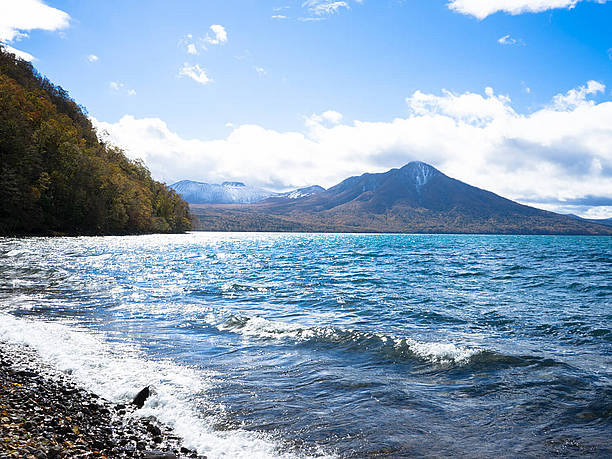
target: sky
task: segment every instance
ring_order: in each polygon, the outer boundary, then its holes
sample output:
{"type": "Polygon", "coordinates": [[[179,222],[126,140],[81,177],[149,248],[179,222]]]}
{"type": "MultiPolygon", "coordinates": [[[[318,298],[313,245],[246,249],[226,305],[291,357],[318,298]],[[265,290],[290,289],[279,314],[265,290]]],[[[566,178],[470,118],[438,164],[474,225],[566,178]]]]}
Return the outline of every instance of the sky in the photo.
{"type": "Polygon", "coordinates": [[[420,159],[452,177],[535,207],[594,218],[612,218],[612,0],[279,0],[103,0],[0,0],[0,41],[85,106],[102,139],[123,149],[129,157],[144,159],[154,177],[169,184],[185,179],[214,183],[239,181],[277,191],[318,184],[327,188],[352,175],[384,171],[420,159]]]}

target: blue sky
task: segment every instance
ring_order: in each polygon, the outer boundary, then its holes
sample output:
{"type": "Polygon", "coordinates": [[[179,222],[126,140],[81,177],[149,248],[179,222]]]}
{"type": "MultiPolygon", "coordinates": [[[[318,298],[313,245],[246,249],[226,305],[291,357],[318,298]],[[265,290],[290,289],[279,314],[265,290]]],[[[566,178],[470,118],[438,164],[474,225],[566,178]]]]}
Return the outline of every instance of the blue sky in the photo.
{"type": "Polygon", "coordinates": [[[612,216],[607,198],[612,199],[612,133],[599,124],[609,115],[612,102],[612,2],[564,0],[358,0],[250,0],[164,1],[0,0],[3,8],[13,9],[14,22],[0,20],[0,39],[13,48],[30,54],[36,67],[85,106],[107,136],[133,156],[145,158],[155,176],[168,182],[185,178],[209,181],[237,179],[276,189],[319,183],[326,187],[351,174],[397,167],[414,158],[427,161],[453,176],[504,195],[543,207],[595,216],[612,216]],[[23,22],[18,9],[32,7],[38,21],[23,22]],[[454,133],[441,143],[440,130],[450,120],[454,133]],[[564,123],[585,128],[568,136],[560,131],[564,123]],[[578,99],[564,104],[554,97],[571,98],[573,90],[578,99]],[[504,132],[501,125],[517,125],[513,132],[504,132]],[[376,141],[384,135],[396,139],[389,143],[376,141]],[[353,144],[356,137],[370,149],[353,144]],[[551,132],[539,134],[542,125],[551,132]],[[550,115],[560,118],[548,123],[550,115]]]}

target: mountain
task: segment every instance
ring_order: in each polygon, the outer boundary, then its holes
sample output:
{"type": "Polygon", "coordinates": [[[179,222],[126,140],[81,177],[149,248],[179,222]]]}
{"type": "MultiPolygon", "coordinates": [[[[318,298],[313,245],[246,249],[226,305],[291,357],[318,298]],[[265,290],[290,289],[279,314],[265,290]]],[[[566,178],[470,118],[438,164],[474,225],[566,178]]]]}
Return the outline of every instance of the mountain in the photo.
{"type": "Polygon", "coordinates": [[[278,198],[293,199],[291,200],[298,199],[308,197],[319,193],[325,191],[323,187],[316,185],[312,186],[301,188],[291,191],[284,193],[279,194],[274,197],[278,198]]]}
{"type": "Polygon", "coordinates": [[[310,196],[324,190],[322,187],[314,186],[299,189],[284,193],[277,193],[256,187],[248,186],[241,182],[225,182],[220,185],[186,180],[184,180],[169,186],[174,190],[186,201],[190,204],[196,205],[201,204],[248,204],[260,202],[269,198],[279,199],[283,201],[287,199],[296,199],[310,196]]]}
{"type": "Polygon", "coordinates": [[[375,174],[369,173],[349,178],[330,188],[311,195],[291,200],[283,200],[271,198],[252,204],[239,206],[204,206],[194,210],[201,222],[197,229],[249,231],[254,230],[359,232],[529,234],[612,234],[612,228],[571,218],[520,204],[487,191],[469,185],[447,176],[433,167],[422,162],[411,162],[401,168],[375,174]]]}
{"type": "Polygon", "coordinates": [[[211,184],[186,180],[170,185],[182,198],[190,204],[245,204],[258,202],[274,195],[274,193],[264,190],[260,188],[247,186],[243,183],[239,182],[225,182],[221,184],[211,184]]]}
{"type": "Polygon", "coordinates": [[[190,228],[191,220],[188,205],[173,191],[151,178],[150,173],[142,163],[129,160],[122,151],[100,142],[84,109],[71,99],[66,91],[43,77],[28,63],[7,52],[0,45],[0,178],[0,235],[109,234],[135,234],[155,232],[182,232],[190,228]]]}
{"type": "Polygon", "coordinates": [[[567,214],[568,217],[583,221],[585,221],[602,225],[608,226],[612,226],[612,218],[602,219],[589,219],[578,216],[574,214],[567,214]]]}

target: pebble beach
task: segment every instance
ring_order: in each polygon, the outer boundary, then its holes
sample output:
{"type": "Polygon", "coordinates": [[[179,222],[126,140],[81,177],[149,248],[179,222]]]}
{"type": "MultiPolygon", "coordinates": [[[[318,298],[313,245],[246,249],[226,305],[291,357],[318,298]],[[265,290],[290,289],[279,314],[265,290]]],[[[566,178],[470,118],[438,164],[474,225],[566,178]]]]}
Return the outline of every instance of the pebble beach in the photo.
{"type": "Polygon", "coordinates": [[[182,445],[180,440],[171,429],[157,422],[154,417],[138,417],[138,406],[111,403],[90,392],[78,387],[69,376],[59,372],[41,362],[35,351],[25,346],[0,341],[0,459],[17,458],[30,458],[45,459],[98,457],[103,458],[145,458],[150,459],[205,458],[182,445]]]}

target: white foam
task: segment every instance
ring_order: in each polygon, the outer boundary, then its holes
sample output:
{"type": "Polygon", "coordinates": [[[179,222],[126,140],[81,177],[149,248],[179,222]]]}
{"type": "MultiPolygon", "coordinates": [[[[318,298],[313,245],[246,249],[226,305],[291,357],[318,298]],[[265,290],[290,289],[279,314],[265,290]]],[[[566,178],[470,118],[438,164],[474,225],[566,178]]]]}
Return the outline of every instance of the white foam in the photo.
{"type": "Polygon", "coordinates": [[[426,342],[418,341],[412,338],[388,336],[353,330],[341,330],[331,327],[310,327],[278,321],[269,320],[262,317],[245,317],[231,320],[217,327],[221,329],[239,333],[244,336],[268,339],[293,339],[299,341],[318,339],[333,342],[345,342],[349,339],[359,340],[375,338],[384,343],[391,342],[397,351],[407,350],[421,359],[434,363],[456,363],[460,364],[467,363],[471,357],[483,351],[481,349],[462,346],[452,343],[426,342]]]}
{"type": "Polygon", "coordinates": [[[94,334],[74,325],[17,318],[8,314],[0,313],[0,339],[30,346],[38,352],[43,361],[72,376],[80,385],[110,401],[117,402],[126,402],[131,400],[139,390],[148,385],[153,388],[153,393],[139,413],[142,417],[152,415],[175,430],[176,434],[183,438],[186,445],[211,458],[263,458],[296,457],[290,454],[279,453],[276,443],[266,435],[240,430],[219,432],[213,430],[214,417],[205,417],[199,414],[194,399],[198,394],[201,401],[207,388],[211,386],[214,375],[165,361],[153,361],[142,358],[130,345],[111,344],[105,341],[103,336],[94,334]]]}
{"type": "Polygon", "coordinates": [[[232,321],[219,325],[218,329],[225,330],[236,331],[243,335],[255,337],[276,339],[283,338],[300,338],[304,329],[299,326],[279,321],[273,321],[260,317],[257,316],[238,320],[239,324],[236,326],[232,321]]]}
{"type": "Polygon", "coordinates": [[[481,350],[476,348],[469,348],[450,343],[422,342],[407,338],[396,338],[395,341],[396,346],[407,346],[414,354],[423,359],[436,363],[467,363],[471,357],[481,352],[481,350]]]}

